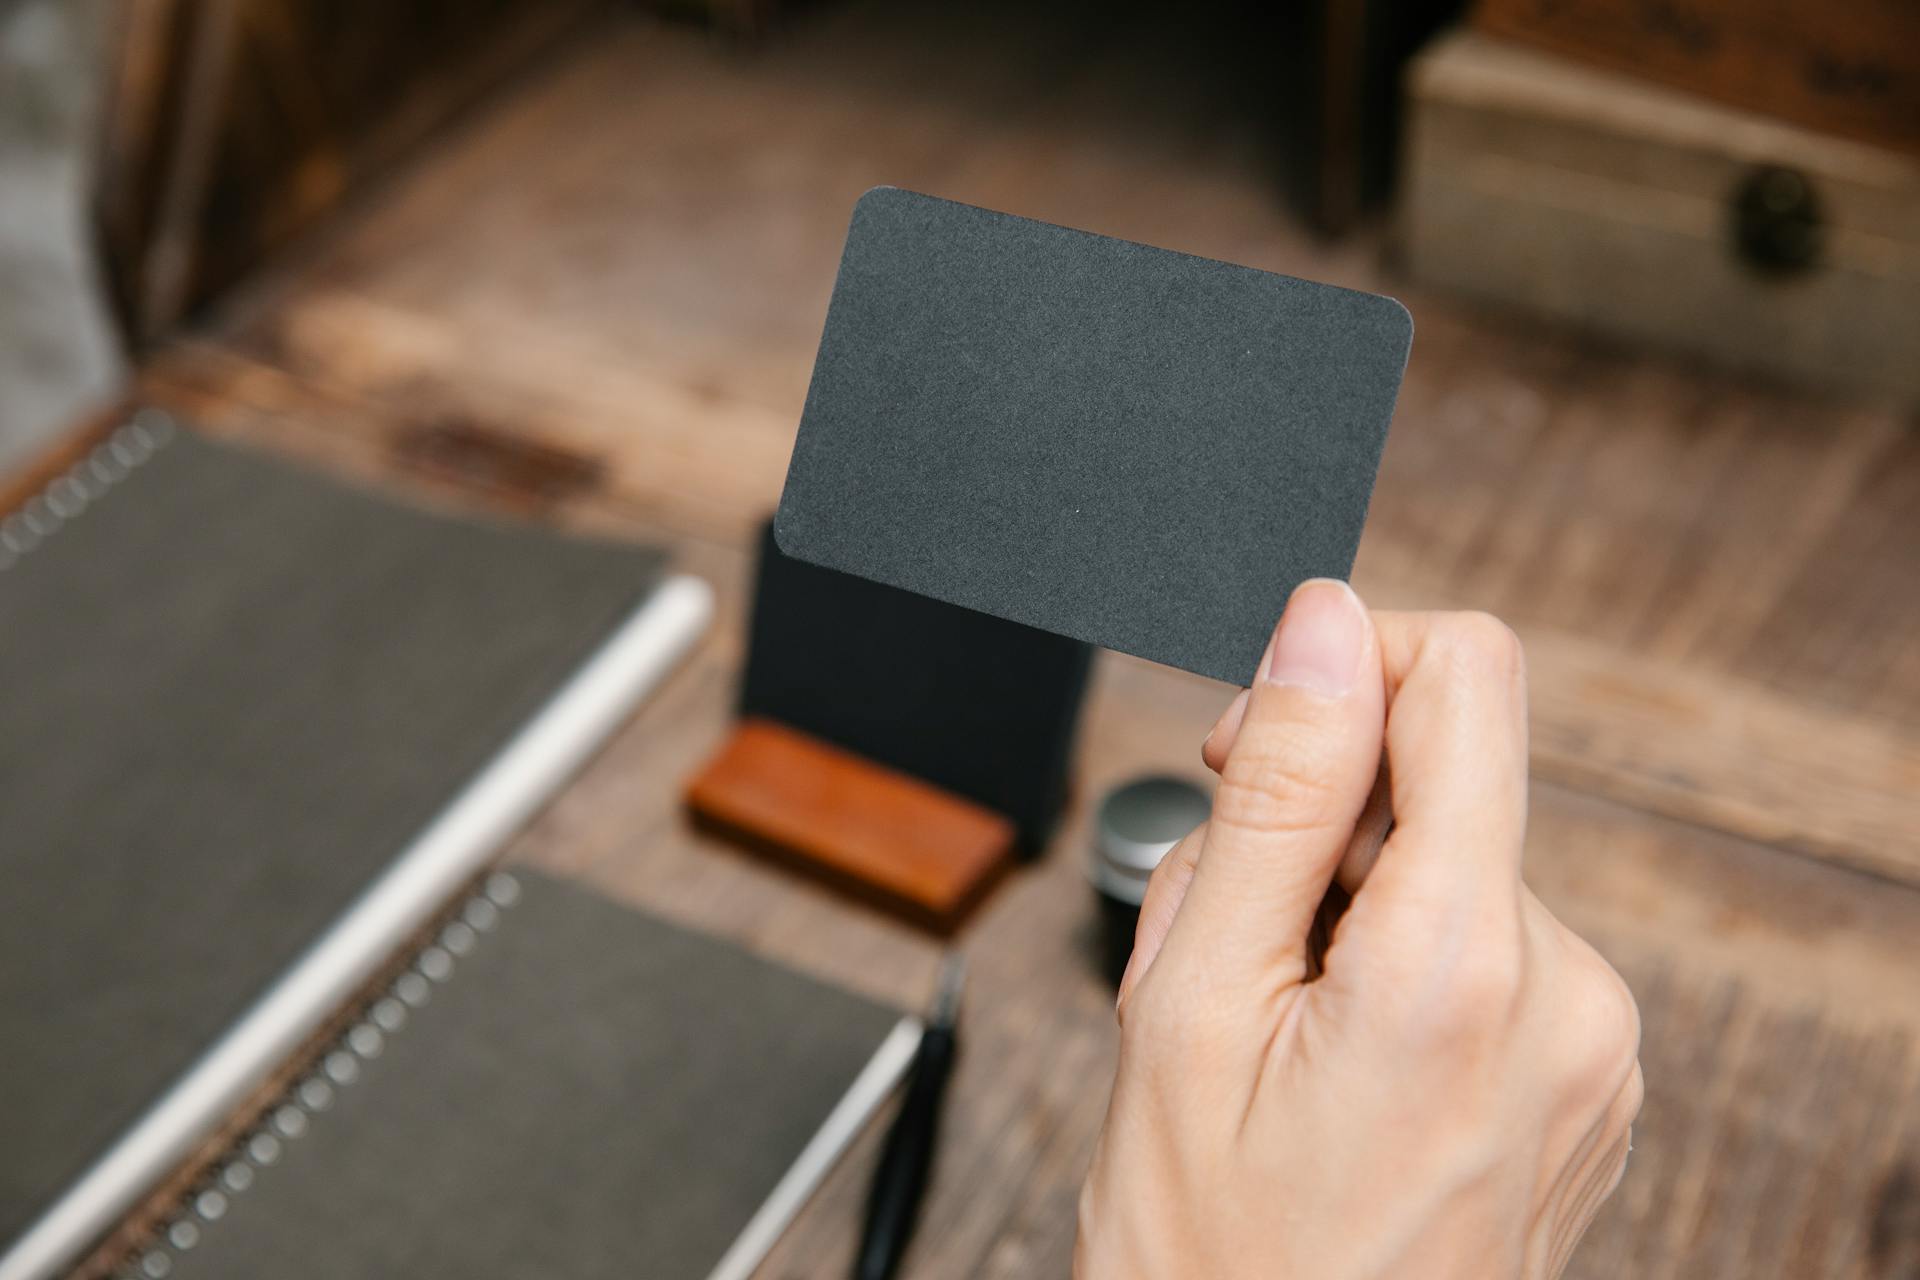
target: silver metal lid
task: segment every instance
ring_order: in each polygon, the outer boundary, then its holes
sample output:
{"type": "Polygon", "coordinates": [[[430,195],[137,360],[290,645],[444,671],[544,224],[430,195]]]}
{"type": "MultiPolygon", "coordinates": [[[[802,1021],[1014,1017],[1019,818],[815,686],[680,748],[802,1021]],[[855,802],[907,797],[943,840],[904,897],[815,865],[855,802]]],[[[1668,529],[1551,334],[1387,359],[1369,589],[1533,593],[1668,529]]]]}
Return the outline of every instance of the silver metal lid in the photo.
{"type": "Polygon", "coordinates": [[[1122,784],[1105,795],[1098,812],[1090,876],[1097,890],[1121,901],[1138,904],[1144,897],[1149,879],[1163,857],[1179,840],[1208,817],[1210,809],[1209,793],[1193,783],[1179,777],[1150,775],[1122,784]]]}

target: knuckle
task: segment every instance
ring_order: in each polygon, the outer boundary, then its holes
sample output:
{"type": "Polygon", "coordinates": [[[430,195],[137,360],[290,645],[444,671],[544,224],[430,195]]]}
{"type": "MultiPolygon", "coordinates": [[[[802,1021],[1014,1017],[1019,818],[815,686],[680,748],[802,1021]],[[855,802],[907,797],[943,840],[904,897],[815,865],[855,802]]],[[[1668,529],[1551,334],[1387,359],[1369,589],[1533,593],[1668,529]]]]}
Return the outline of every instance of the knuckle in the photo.
{"type": "MultiPolygon", "coordinates": [[[[1582,944],[1588,962],[1579,967],[1560,1000],[1571,1021],[1567,1029],[1569,1086],[1576,1091],[1612,1101],[1625,1090],[1643,1090],[1637,1064],[1641,1028],[1638,1008],[1629,987],[1605,961],[1582,944]]],[[[1638,1110],[1640,1098],[1636,1092],[1629,1115],[1638,1110]]]]}
{"type": "Polygon", "coordinates": [[[1241,752],[1229,761],[1215,794],[1210,821],[1215,826],[1264,835],[1319,829],[1334,822],[1342,800],[1312,751],[1293,752],[1241,752]]]}
{"type": "Polygon", "coordinates": [[[1481,941],[1461,956],[1450,968],[1436,987],[1422,1014],[1420,1028],[1423,1040],[1432,1045],[1478,1046],[1491,1041],[1504,1040],[1520,1016],[1525,985],[1525,953],[1518,940],[1500,937],[1481,941]]]}
{"type": "Polygon", "coordinates": [[[1612,1060],[1637,1058],[1640,1039],[1640,1019],[1636,1001],[1627,985],[1611,967],[1595,956],[1596,968],[1586,979],[1588,990],[1583,1005],[1589,1012],[1593,1030],[1594,1046],[1597,1053],[1612,1060]]]}
{"type": "Polygon", "coordinates": [[[1523,683],[1525,679],[1525,650],[1517,634],[1505,622],[1485,612],[1471,611],[1448,615],[1432,634],[1432,641],[1449,664],[1462,674],[1481,679],[1509,683],[1523,683]]]}
{"type": "Polygon", "coordinates": [[[1144,981],[1127,1000],[1121,1024],[1121,1048],[1123,1056],[1137,1063],[1207,1060],[1217,1056],[1227,1035],[1226,1025],[1214,1003],[1200,998],[1190,989],[1175,990],[1167,985],[1144,981]]]}
{"type": "Polygon", "coordinates": [[[1455,971],[1450,986],[1450,1010],[1456,1022],[1469,1028],[1504,1028],[1511,1023],[1523,987],[1522,966],[1516,948],[1496,946],[1480,948],[1455,971]]]}

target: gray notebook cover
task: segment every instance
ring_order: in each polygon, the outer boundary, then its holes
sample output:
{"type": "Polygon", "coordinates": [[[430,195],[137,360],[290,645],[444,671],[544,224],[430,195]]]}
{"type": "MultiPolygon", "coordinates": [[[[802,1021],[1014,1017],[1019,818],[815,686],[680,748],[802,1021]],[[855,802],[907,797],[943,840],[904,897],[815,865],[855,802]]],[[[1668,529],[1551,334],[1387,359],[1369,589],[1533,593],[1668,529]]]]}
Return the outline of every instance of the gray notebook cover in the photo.
{"type": "Polygon", "coordinates": [[[167,1250],[175,1280],[272,1276],[282,1280],[398,1275],[420,1280],[514,1277],[699,1279],[708,1275],[866,1065],[900,1015],[554,878],[519,872],[517,893],[419,1007],[411,1009],[370,1058],[358,1054],[351,1084],[329,1088],[269,1166],[254,1163],[246,1191],[221,1197],[214,1219],[190,1213],[192,1247],[167,1250]]]}
{"type": "Polygon", "coordinates": [[[126,434],[79,471],[84,487],[57,486],[0,530],[0,1034],[0,1251],[227,1027],[644,598],[661,567],[655,553],[410,510],[274,461],[181,434],[152,453],[126,434]]]}

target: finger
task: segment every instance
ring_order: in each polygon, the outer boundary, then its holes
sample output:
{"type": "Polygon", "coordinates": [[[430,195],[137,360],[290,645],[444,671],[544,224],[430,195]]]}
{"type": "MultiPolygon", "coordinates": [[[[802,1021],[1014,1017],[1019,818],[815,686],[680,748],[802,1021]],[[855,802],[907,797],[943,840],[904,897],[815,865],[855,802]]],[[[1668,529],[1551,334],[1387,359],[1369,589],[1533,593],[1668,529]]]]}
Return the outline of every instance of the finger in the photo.
{"type": "MultiPolygon", "coordinates": [[[[1345,854],[1339,864],[1335,881],[1350,893],[1357,890],[1372,867],[1393,824],[1393,816],[1386,763],[1383,757],[1379,775],[1345,854]]],[[[1202,760],[1215,773],[1221,772],[1239,732],[1250,697],[1250,690],[1242,689],[1234,698],[1202,743],[1202,760]]]]}
{"type": "MultiPolygon", "coordinates": [[[[1333,879],[1343,888],[1353,893],[1371,870],[1389,831],[1394,830],[1394,804],[1386,779],[1386,759],[1380,760],[1380,774],[1354,828],[1354,839],[1350,840],[1333,879]]],[[[1216,773],[1227,767],[1227,756],[1240,736],[1240,722],[1246,719],[1246,704],[1251,689],[1240,689],[1240,693],[1227,706],[1200,747],[1200,760],[1216,773]]]]}
{"type": "Polygon", "coordinates": [[[1202,758],[1207,767],[1217,774],[1221,771],[1236,739],[1250,698],[1250,690],[1242,688],[1231,702],[1202,744],[1202,758]]]}
{"type": "Polygon", "coordinates": [[[1372,869],[1385,842],[1393,828],[1394,822],[1390,790],[1390,773],[1383,757],[1373,785],[1349,843],[1336,871],[1336,882],[1350,894],[1356,892],[1372,869]]]}
{"type": "Polygon", "coordinates": [[[1207,826],[1203,823],[1174,846],[1162,859],[1151,876],[1140,910],[1132,952],[1119,986],[1115,1009],[1123,1016],[1127,997],[1149,971],[1171,927],[1187,891],[1207,826]]]}
{"type": "Polygon", "coordinates": [[[1268,650],[1222,773],[1210,820],[1184,901],[1161,951],[1161,963],[1190,963],[1224,980],[1289,985],[1307,976],[1307,938],[1316,910],[1350,841],[1378,770],[1384,721],[1384,692],[1374,627],[1362,603],[1345,583],[1316,579],[1295,591],[1268,650]]]}
{"type": "Polygon", "coordinates": [[[1380,916],[1389,935],[1405,940],[1411,927],[1427,935],[1462,928],[1461,914],[1494,912],[1516,918],[1526,817],[1527,741],[1524,659],[1517,637],[1501,623],[1483,614],[1380,614],[1375,617],[1389,702],[1385,732],[1392,828],[1351,915],[1355,927],[1380,916]]]}
{"type": "MultiPolygon", "coordinates": [[[[1516,642],[1499,622],[1473,615],[1384,613],[1374,615],[1377,629],[1381,630],[1383,670],[1390,697],[1405,683],[1432,631],[1459,632],[1484,628],[1493,634],[1493,646],[1516,642]]],[[[1353,845],[1340,867],[1339,882],[1350,890],[1359,888],[1394,822],[1394,809],[1387,785],[1388,767],[1383,758],[1380,784],[1370,797],[1353,845]]],[[[1214,725],[1202,747],[1203,762],[1217,774],[1223,769],[1245,716],[1251,690],[1241,689],[1214,725]]],[[[1446,643],[1480,643],[1463,636],[1448,635],[1446,643]]],[[[1521,708],[1524,715],[1524,679],[1522,675],[1521,708]]]]}

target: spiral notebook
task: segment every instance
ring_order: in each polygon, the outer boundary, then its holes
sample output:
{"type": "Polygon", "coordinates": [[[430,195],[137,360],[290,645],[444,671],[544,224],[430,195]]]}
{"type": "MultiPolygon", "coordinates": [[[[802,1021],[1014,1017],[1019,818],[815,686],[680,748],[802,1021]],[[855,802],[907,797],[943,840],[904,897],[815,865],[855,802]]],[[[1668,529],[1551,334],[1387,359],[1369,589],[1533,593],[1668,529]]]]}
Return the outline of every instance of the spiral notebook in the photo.
{"type": "Polygon", "coordinates": [[[702,628],[709,599],[702,583],[665,576],[656,550],[417,510],[252,453],[207,442],[145,411],[0,525],[0,1280],[54,1274],[183,1158],[462,885],[662,675],[702,628]]]}
{"type": "Polygon", "coordinates": [[[405,1276],[413,1280],[465,1280],[477,1276],[587,1280],[745,1278],[815,1182],[895,1084],[918,1041],[918,1025],[871,1003],[557,879],[519,870],[493,876],[252,1133],[242,1138],[145,1251],[127,1260],[126,1275],[230,1280],[405,1276]]]}

